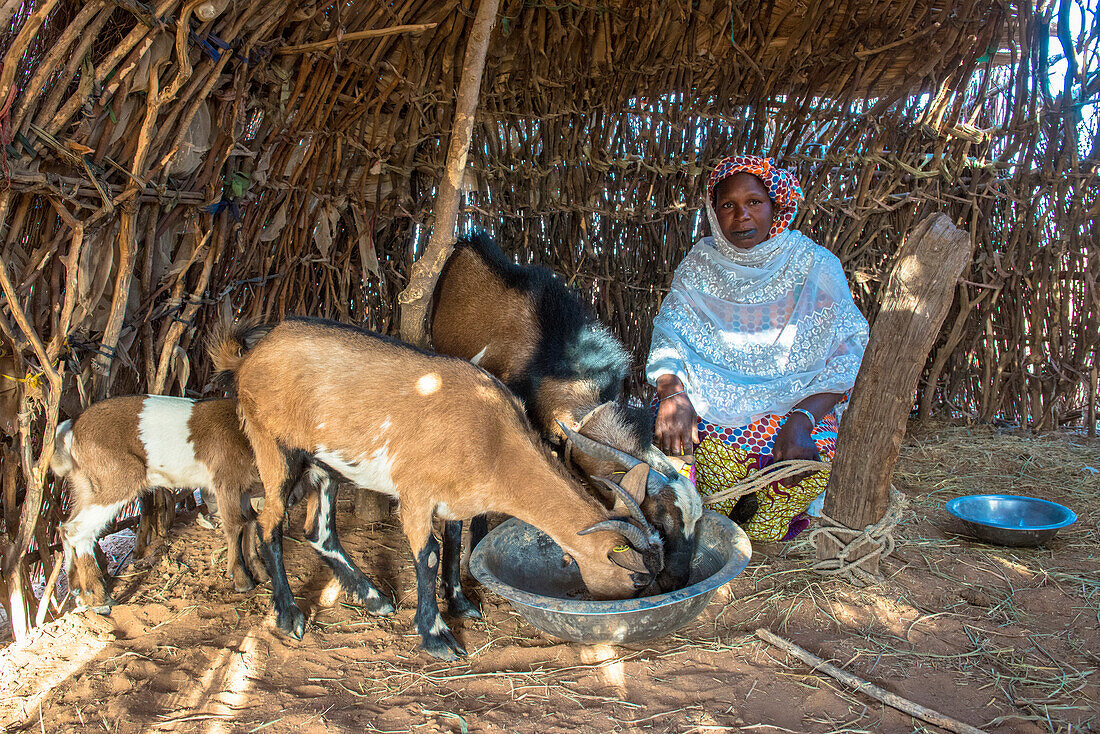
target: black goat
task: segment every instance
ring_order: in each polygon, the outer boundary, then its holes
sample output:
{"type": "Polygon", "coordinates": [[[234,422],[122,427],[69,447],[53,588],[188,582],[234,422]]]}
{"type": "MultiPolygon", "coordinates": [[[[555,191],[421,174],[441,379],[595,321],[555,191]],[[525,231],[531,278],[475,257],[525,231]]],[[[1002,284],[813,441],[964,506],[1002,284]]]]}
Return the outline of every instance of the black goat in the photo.
{"type": "MultiPolygon", "coordinates": [[[[629,366],[628,354],[606,326],[597,321],[579,298],[546,268],[513,264],[487,235],[481,234],[459,240],[442,272],[434,294],[431,321],[431,344],[437,352],[470,360],[497,377],[523,402],[526,412],[545,439],[563,447],[563,457],[597,493],[605,491],[594,478],[620,472],[645,461],[652,467],[642,511],[661,534],[665,544],[665,569],[655,583],[660,592],[682,587],[688,580],[695,545],[694,528],[703,508],[697,491],[652,444],[652,420],[647,409],[627,407],[622,397],[622,385],[629,366]],[[572,452],[572,446],[587,438],[583,452],[572,452]],[[580,434],[579,438],[568,437],[561,424],[580,434]]],[[[484,517],[473,526],[474,544],[484,533],[484,517]]],[[[445,534],[461,533],[461,523],[445,527],[445,534]]]]}

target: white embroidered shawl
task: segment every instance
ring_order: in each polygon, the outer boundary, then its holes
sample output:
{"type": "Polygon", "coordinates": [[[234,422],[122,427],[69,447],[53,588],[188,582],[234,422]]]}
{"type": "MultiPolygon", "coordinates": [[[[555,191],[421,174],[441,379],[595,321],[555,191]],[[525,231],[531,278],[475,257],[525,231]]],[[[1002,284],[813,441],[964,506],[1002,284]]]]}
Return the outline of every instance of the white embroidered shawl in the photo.
{"type": "MultiPolygon", "coordinates": [[[[839,259],[796,230],[786,230],[746,251],[721,238],[705,237],[697,243],[677,268],[671,288],[655,321],[646,375],[651,384],[662,374],[674,374],[683,382],[696,413],[709,422],[727,426],[742,426],[766,414],[784,414],[806,397],[823,392],[842,393],[853,387],[867,342],[868,324],[854,303],[839,259]]],[[[721,232],[712,217],[712,231],[721,232]]]]}

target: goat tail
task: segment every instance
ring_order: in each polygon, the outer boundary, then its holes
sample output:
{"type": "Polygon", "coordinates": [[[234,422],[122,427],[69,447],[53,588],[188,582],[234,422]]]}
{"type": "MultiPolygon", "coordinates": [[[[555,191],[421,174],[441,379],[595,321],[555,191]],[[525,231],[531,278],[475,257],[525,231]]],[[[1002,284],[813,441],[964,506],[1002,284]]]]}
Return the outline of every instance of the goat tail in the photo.
{"type": "Polygon", "coordinates": [[[71,452],[73,437],[72,426],[74,422],[70,419],[64,421],[57,426],[54,443],[54,452],[50,462],[50,467],[57,478],[63,478],[75,468],[71,452]]]}
{"type": "Polygon", "coordinates": [[[207,344],[207,351],[212,361],[215,374],[212,379],[232,381],[232,377],[239,368],[247,353],[273,326],[251,321],[243,321],[235,323],[220,322],[215,325],[207,344]]]}

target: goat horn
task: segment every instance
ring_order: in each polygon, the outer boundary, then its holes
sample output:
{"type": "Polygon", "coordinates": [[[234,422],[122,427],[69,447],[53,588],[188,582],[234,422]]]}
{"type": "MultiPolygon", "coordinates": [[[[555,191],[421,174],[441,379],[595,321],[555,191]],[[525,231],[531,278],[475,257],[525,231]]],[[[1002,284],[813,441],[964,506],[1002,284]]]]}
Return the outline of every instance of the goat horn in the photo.
{"type": "Polygon", "coordinates": [[[642,461],[624,452],[580,434],[570,429],[561,421],[557,421],[558,425],[564,432],[567,438],[580,450],[593,458],[616,462],[628,469],[632,468],[642,461]]]}
{"type": "Polygon", "coordinates": [[[644,455],[646,463],[670,479],[679,475],[679,472],[663,452],[654,445],[650,445],[646,450],[644,455]]]}
{"type": "Polygon", "coordinates": [[[578,536],[606,530],[618,533],[624,537],[632,548],[640,552],[653,547],[653,541],[642,529],[624,520],[609,519],[601,521],[584,530],[578,532],[578,536]]]}
{"type": "Polygon", "coordinates": [[[670,461],[666,455],[654,446],[650,446],[645,453],[645,461],[651,467],[647,480],[647,494],[654,494],[663,487],[678,479],[682,480],[683,476],[674,464],[670,461]]]}
{"type": "MultiPolygon", "coordinates": [[[[678,473],[666,457],[663,462],[670,474],[654,469],[652,462],[640,460],[623,451],[597,441],[571,430],[560,421],[556,422],[564,432],[568,440],[584,453],[593,458],[616,462],[628,470],[642,463],[650,464],[650,469],[647,479],[647,493],[654,493],[667,484],[678,473]]],[[[653,450],[659,452],[651,446],[653,450]]]]}
{"type": "Polygon", "coordinates": [[[647,479],[647,494],[655,494],[663,487],[668,486],[670,482],[678,473],[671,476],[667,475],[662,472],[650,467],[647,479]]]}
{"type": "Polygon", "coordinates": [[[612,490],[615,495],[624,503],[631,517],[643,527],[650,527],[650,523],[643,513],[640,507],[633,497],[620,485],[599,476],[598,480],[612,490]]]}

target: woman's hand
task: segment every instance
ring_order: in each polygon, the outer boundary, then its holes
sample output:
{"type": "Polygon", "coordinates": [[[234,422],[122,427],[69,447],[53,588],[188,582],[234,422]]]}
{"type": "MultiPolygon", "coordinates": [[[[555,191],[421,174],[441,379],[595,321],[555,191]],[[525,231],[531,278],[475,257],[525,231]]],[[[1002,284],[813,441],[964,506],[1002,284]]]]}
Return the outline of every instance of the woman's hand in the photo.
{"type": "Polygon", "coordinates": [[[774,461],[796,459],[819,460],[820,455],[815,442],[811,436],[812,425],[810,419],[802,413],[791,413],[777,433],[773,445],[772,454],[774,461]]]}
{"type": "MultiPolygon", "coordinates": [[[[795,459],[820,460],[820,455],[815,443],[811,437],[813,426],[809,417],[800,412],[791,412],[777,434],[773,446],[773,456],[775,461],[795,459]]],[[[814,414],[818,422],[833,411],[834,407],[845,397],[841,393],[818,393],[802,400],[794,407],[814,414]]]]}
{"type": "Polygon", "coordinates": [[[673,375],[664,375],[657,381],[659,403],[655,425],[655,445],[669,456],[692,455],[694,446],[699,440],[697,423],[698,417],[684,390],[683,384],[673,375]]]}

